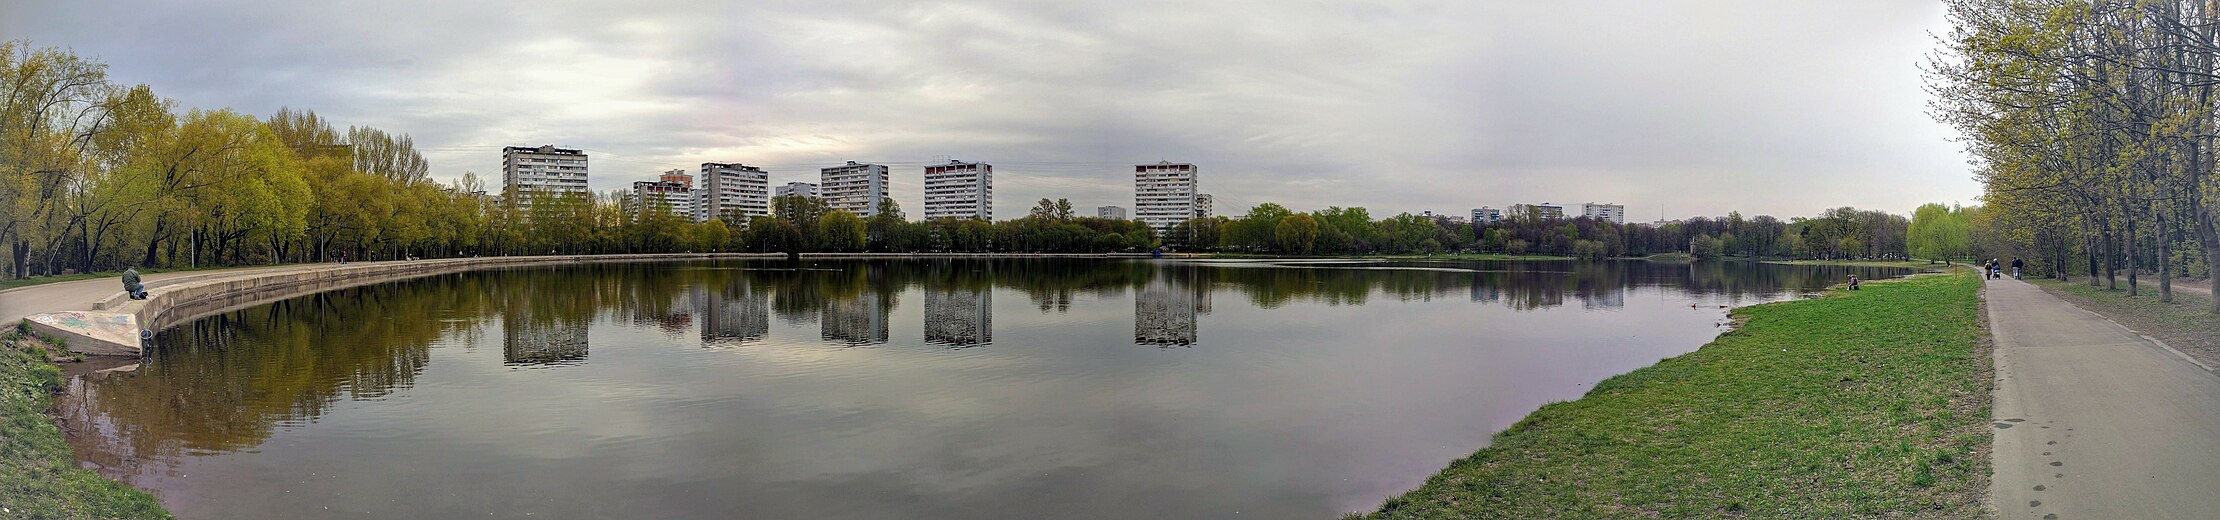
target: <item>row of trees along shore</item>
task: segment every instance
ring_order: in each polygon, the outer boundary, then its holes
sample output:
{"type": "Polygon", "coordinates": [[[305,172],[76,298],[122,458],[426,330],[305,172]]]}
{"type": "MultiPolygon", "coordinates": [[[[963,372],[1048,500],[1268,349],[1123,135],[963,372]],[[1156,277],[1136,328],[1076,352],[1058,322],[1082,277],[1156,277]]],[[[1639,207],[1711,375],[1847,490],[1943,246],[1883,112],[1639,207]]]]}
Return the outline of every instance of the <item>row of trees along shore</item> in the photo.
{"type": "Polygon", "coordinates": [[[1951,29],[1926,67],[1936,118],[1957,127],[1985,186],[1984,206],[1958,214],[1956,225],[1970,226],[1973,249],[2027,259],[2035,274],[2063,279],[2085,274],[2090,284],[2119,289],[2124,275],[2129,296],[2140,295],[2139,275],[2156,272],[2160,300],[2173,300],[2172,281],[2179,276],[2208,277],[2220,264],[2220,185],[2215,86],[2220,84],[2220,4],[2182,0],[1946,0],[1951,29]]]}
{"type": "Polygon", "coordinates": [[[0,44],[0,233],[10,278],[116,270],[126,266],[171,267],[551,253],[714,252],[1088,252],[1178,250],[1300,254],[1485,252],[1602,258],[1674,252],[1706,257],[1898,258],[1907,255],[1907,219],[1882,212],[1844,208],[1785,221],[1768,216],[1699,218],[1656,226],[1541,217],[1517,209],[1504,223],[1474,224],[1405,213],[1376,220],[1363,208],[1329,208],[1303,214],[1266,202],[1239,218],[1199,218],[1180,223],[1163,237],[1141,222],[1075,216],[1068,200],[1041,200],[1024,218],[993,222],[960,219],[906,220],[898,204],[889,199],[868,219],[807,197],[776,197],[772,216],[695,221],[651,208],[630,208],[622,192],[494,197],[474,173],[444,184],[428,179],[428,164],[408,136],[365,126],[339,128],[312,111],[285,109],[261,118],[229,110],[182,110],[147,86],[110,83],[102,63],[17,40],[0,44]]]}
{"type": "Polygon", "coordinates": [[[1681,252],[1699,257],[1848,259],[1852,258],[1907,259],[1907,218],[1880,211],[1842,208],[1828,210],[1815,217],[1783,220],[1770,216],[1747,218],[1736,212],[1722,218],[1696,218],[1659,224],[1624,224],[1598,219],[1544,217],[1527,205],[1513,206],[1501,223],[1467,223],[1445,218],[1402,214],[1375,221],[1364,207],[1332,208],[1300,214],[1275,203],[1260,204],[1240,218],[1194,218],[1171,228],[1165,241],[1193,249],[1286,254],[1352,254],[1465,252],[1560,256],[1596,259],[1681,252]]]}

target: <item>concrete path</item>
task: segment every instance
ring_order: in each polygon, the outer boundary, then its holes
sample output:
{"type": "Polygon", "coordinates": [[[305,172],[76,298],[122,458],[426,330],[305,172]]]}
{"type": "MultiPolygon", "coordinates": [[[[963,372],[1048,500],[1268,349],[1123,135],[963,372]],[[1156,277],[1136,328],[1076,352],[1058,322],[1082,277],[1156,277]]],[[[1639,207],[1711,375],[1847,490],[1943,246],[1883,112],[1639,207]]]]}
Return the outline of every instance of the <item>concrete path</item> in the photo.
{"type": "MultiPolygon", "coordinates": [[[[122,292],[121,278],[105,278],[43,284],[0,291],[0,324],[12,325],[29,315],[61,311],[94,311],[94,302],[122,292]]],[[[239,274],[311,268],[325,264],[237,268],[216,270],[157,273],[142,276],[142,282],[151,288],[182,279],[222,274],[239,274]]]]}
{"type": "Polygon", "coordinates": [[[2026,282],[2004,279],[1989,281],[1986,296],[1991,329],[1994,334],[1997,378],[1993,416],[1996,439],[1992,456],[1995,471],[1990,497],[2000,519],[2201,519],[2220,518],[2220,377],[2130,330],[2055,297],[2026,282]]]}

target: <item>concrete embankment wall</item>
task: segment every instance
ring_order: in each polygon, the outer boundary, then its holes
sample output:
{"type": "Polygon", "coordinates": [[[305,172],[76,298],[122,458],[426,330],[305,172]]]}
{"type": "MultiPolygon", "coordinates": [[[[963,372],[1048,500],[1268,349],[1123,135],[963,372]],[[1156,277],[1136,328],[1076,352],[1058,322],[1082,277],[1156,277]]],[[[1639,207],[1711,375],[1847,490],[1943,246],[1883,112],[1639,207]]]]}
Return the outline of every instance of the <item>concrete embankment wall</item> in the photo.
{"type": "MultiPolygon", "coordinates": [[[[651,262],[738,259],[784,259],[784,254],[707,253],[699,254],[562,255],[507,257],[488,257],[302,265],[233,271],[219,271],[167,280],[150,285],[148,300],[130,300],[120,291],[93,304],[96,314],[119,314],[131,316],[139,328],[151,332],[196,319],[280,299],[357,286],[475,270],[588,263],[651,262]]],[[[1147,258],[1148,254],[1016,254],[914,253],[844,254],[822,253],[800,255],[809,260],[882,259],[1107,258],[1147,258]]],[[[87,336],[72,338],[72,350],[94,354],[135,354],[141,351],[136,341],[122,342],[87,336]]],[[[57,335],[82,336],[67,330],[54,330],[57,335]]]]}

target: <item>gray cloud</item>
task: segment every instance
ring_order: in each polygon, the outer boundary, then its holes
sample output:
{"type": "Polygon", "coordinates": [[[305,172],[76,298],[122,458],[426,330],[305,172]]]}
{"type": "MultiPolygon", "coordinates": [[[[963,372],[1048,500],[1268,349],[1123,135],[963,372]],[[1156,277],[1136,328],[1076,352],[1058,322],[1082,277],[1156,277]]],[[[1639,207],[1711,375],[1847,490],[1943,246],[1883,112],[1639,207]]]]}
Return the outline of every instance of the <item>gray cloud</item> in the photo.
{"type": "Polygon", "coordinates": [[[815,180],[816,168],[854,159],[896,165],[895,194],[914,213],[921,193],[918,165],[948,156],[996,163],[999,215],[1016,216],[1036,197],[1070,197],[1078,206],[1131,205],[1129,164],[1165,160],[1197,162],[1225,214],[1268,200],[1302,209],[1358,204],[1379,215],[1529,202],[1619,201],[1635,220],[1727,212],[1803,215],[1840,204],[1903,211],[1928,200],[1972,202],[1979,192],[1948,129],[1927,119],[1916,65],[1944,25],[1940,5],[1916,0],[1861,2],[1205,2],[752,2],[495,3],[404,0],[366,4],[281,3],[53,2],[0,4],[0,38],[25,38],[104,59],[119,81],[148,83],[187,106],[269,113],[282,106],[312,108],[337,121],[411,133],[432,161],[435,177],[497,174],[500,146],[554,143],[593,151],[595,188],[615,189],[665,170],[718,160],[767,165],[777,182],[815,180]]]}

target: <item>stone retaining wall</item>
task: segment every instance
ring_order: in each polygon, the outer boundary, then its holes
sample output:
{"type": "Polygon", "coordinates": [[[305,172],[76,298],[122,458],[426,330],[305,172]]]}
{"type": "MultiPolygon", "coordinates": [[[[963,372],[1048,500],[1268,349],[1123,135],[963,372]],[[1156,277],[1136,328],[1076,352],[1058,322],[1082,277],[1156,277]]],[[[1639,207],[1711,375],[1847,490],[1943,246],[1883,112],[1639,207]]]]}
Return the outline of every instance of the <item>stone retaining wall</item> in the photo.
{"type": "MultiPolygon", "coordinates": [[[[142,330],[153,331],[200,318],[279,299],[351,287],[451,273],[485,269],[585,263],[652,262],[729,259],[782,259],[784,254],[704,253],[690,254],[565,255],[461,258],[303,265],[238,272],[219,271],[149,283],[147,300],[129,300],[121,291],[92,304],[99,312],[129,316],[142,330]]],[[[1147,258],[1148,254],[1013,254],[991,253],[821,253],[800,255],[805,259],[1011,258],[1147,258]]],[[[137,341],[123,342],[67,330],[52,331],[69,338],[72,350],[90,354],[133,355],[143,352],[137,341]]]]}

